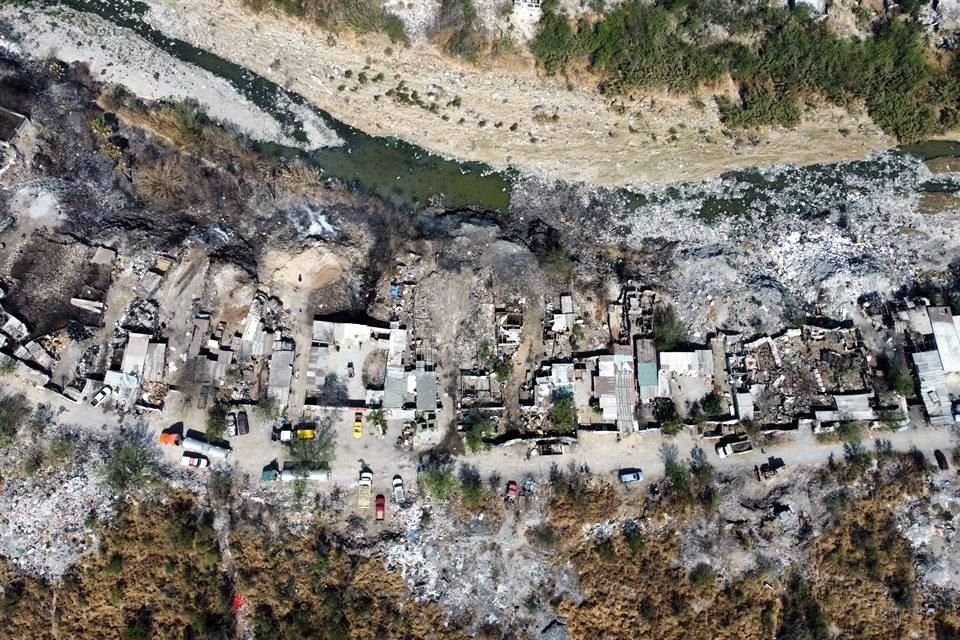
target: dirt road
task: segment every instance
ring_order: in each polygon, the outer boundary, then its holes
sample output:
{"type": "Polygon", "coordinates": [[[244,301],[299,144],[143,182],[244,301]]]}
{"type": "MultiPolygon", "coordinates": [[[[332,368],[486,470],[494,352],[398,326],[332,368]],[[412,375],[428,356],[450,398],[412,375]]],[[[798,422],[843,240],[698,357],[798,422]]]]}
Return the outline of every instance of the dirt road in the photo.
{"type": "MultiPolygon", "coordinates": [[[[527,458],[527,447],[522,445],[492,449],[460,458],[460,462],[475,465],[485,479],[495,472],[503,479],[521,479],[529,475],[544,479],[548,477],[551,464],[556,463],[564,470],[569,464],[588,466],[593,473],[613,479],[616,470],[626,467],[641,467],[648,482],[662,477],[665,471],[660,448],[665,444],[674,445],[681,459],[686,459],[694,446],[699,446],[707,452],[708,459],[718,470],[733,473],[752,473],[753,467],[766,461],[768,456],[781,457],[788,466],[825,464],[832,453],[838,461],[843,459],[843,445],[839,443],[821,443],[808,431],[796,433],[762,452],[756,449],[746,454],[719,459],[714,448],[715,442],[684,433],[672,438],[666,438],[656,431],[625,436],[618,442],[614,433],[581,432],[577,443],[569,453],[559,456],[527,458]]],[[[340,433],[332,477],[334,483],[352,489],[361,463],[375,467],[376,492],[388,492],[389,479],[399,472],[412,487],[416,465],[414,454],[394,448],[395,432],[382,439],[371,434],[358,441],[349,436],[349,412],[344,412],[343,420],[338,422],[340,433]]],[[[121,424],[116,414],[84,403],[75,404],[52,392],[37,388],[15,376],[7,376],[0,387],[0,392],[20,391],[35,403],[48,402],[58,412],[60,422],[79,425],[101,433],[117,432],[121,424]]],[[[932,461],[934,448],[947,451],[957,444],[952,429],[913,425],[900,432],[880,432],[868,435],[862,446],[873,452],[875,438],[889,440],[897,451],[906,451],[916,446],[932,461]]],[[[282,447],[269,441],[269,427],[255,418],[251,435],[233,442],[235,450],[231,462],[241,471],[257,477],[261,468],[275,458],[283,455],[282,447]]],[[[155,433],[184,417],[177,414],[178,403],[171,403],[161,414],[147,414],[144,419],[155,433]]],[[[168,463],[175,464],[179,458],[179,449],[162,447],[168,463]]],[[[201,426],[185,421],[186,426],[195,428],[201,426]]]]}
{"type": "Polygon", "coordinates": [[[864,115],[853,115],[833,107],[810,109],[794,131],[772,130],[756,136],[725,133],[710,95],[697,99],[646,92],[621,101],[600,95],[594,78],[568,84],[559,78],[538,76],[530,58],[515,58],[474,66],[443,56],[432,44],[419,40],[407,49],[376,35],[331,34],[279,15],[249,13],[237,0],[152,0],[148,19],[157,29],[240,64],[303,96],[337,118],[370,134],[398,137],[449,157],[481,161],[499,168],[515,166],[525,173],[605,185],[678,182],[713,177],[738,167],[822,163],[859,158],[894,144],[864,115]]]}
{"type": "MultiPolygon", "coordinates": [[[[753,467],[767,461],[770,456],[781,457],[787,465],[821,465],[827,462],[831,454],[839,461],[843,461],[843,443],[821,443],[808,431],[797,433],[777,445],[721,459],[715,452],[715,441],[695,437],[686,432],[670,439],[655,431],[625,436],[619,443],[613,433],[580,432],[577,445],[569,453],[559,456],[526,458],[525,446],[496,449],[477,455],[464,457],[463,462],[477,465],[485,477],[495,470],[504,479],[519,479],[529,474],[546,479],[554,462],[563,470],[571,463],[577,466],[586,465],[593,473],[613,479],[618,468],[637,467],[642,469],[647,480],[659,480],[665,473],[660,448],[665,444],[675,446],[680,458],[686,460],[695,445],[706,451],[709,462],[722,472],[739,473],[752,473],[753,467]]],[[[901,432],[880,432],[867,436],[862,443],[867,451],[873,452],[875,439],[889,440],[896,451],[907,451],[917,446],[932,463],[934,449],[948,450],[957,445],[951,429],[917,425],[901,432]]]]}

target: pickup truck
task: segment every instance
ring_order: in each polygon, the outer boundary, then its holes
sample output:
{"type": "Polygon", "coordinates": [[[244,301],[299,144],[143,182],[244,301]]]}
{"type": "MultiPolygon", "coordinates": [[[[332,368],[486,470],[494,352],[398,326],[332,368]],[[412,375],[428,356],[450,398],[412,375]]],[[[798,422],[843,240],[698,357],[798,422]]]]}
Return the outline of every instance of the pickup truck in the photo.
{"type": "Polygon", "coordinates": [[[753,449],[753,447],[749,440],[743,440],[741,441],[728,443],[722,446],[718,445],[716,451],[720,458],[724,458],[731,455],[735,455],[747,453],[753,449]]]}
{"type": "Polygon", "coordinates": [[[392,482],[393,486],[393,500],[395,504],[400,505],[404,502],[405,498],[404,484],[401,475],[395,475],[392,482]]]}
{"type": "Polygon", "coordinates": [[[383,521],[385,518],[385,510],[386,500],[384,495],[380,494],[376,496],[376,511],[375,515],[377,521],[383,521]]]}
{"type": "Polygon", "coordinates": [[[360,479],[358,485],[358,507],[364,510],[369,508],[371,504],[372,490],[372,481],[373,475],[371,471],[365,470],[360,473],[360,479]]]}
{"type": "Polygon", "coordinates": [[[227,417],[227,430],[228,436],[232,437],[241,436],[249,434],[249,424],[246,412],[242,411],[236,414],[230,413],[227,417]]]}

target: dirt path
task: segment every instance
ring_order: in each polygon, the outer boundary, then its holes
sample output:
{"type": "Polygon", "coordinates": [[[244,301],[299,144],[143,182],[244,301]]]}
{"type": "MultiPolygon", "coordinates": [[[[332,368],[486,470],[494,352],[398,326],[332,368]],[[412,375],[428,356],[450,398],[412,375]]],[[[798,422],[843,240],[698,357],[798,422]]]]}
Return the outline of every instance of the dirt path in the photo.
{"type": "Polygon", "coordinates": [[[237,0],[152,0],[148,20],[158,29],[246,67],[298,93],[341,120],[371,134],[396,136],[450,157],[482,161],[499,168],[512,165],[527,173],[605,185],[676,182],[712,177],[737,167],[821,163],[859,158],[893,144],[865,115],[853,116],[838,108],[808,110],[801,125],[792,131],[770,131],[751,142],[746,135],[724,135],[714,102],[707,96],[701,101],[648,93],[614,105],[591,87],[567,87],[560,78],[539,78],[530,60],[512,60],[510,66],[476,67],[446,57],[422,40],[405,49],[379,36],[334,35],[284,17],[246,12],[237,0]]]}

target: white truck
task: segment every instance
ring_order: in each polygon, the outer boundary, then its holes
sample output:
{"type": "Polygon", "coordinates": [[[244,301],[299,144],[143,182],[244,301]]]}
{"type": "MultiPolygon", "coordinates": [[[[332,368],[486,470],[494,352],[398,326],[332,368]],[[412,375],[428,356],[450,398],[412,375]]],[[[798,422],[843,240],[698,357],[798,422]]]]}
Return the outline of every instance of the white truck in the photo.
{"type": "Polygon", "coordinates": [[[182,441],[183,450],[202,454],[210,458],[225,460],[229,458],[231,454],[231,450],[227,448],[189,437],[182,441]]]}
{"type": "Polygon", "coordinates": [[[299,480],[324,482],[330,480],[330,471],[325,469],[311,470],[285,470],[280,473],[280,480],[284,482],[289,482],[299,480]]]}
{"type": "Polygon", "coordinates": [[[717,446],[716,450],[719,457],[722,458],[732,455],[744,454],[752,450],[753,446],[749,440],[744,440],[742,441],[732,442],[722,446],[717,446]]]}
{"type": "Polygon", "coordinates": [[[373,476],[372,472],[368,470],[361,471],[358,487],[358,508],[364,510],[369,508],[371,504],[372,490],[372,482],[373,476]]]}

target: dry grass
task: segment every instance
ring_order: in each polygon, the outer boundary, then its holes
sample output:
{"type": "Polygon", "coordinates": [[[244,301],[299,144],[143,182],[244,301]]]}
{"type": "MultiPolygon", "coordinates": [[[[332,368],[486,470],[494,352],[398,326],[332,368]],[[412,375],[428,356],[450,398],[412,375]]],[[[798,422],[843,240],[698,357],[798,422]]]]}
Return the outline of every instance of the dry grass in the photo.
{"type": "Polygon", "coordinates": [[[251,526],[233,534],[231,550],[236,563],[237,589],[244,594],[251,606],[250,621],[256,630],[258,640],[277,638],[348,638],[378,640],[382,638],[467,638],[461,631],[445,628],[445,619],[437,604],[412,602],[401,576],[386,570],[379,559],[352,557],[329,546],[322,534],[308,538],[271,538],[260,528],[251,526]]]}
{"type": "Polygon", "coordinates": [[[318,170],[305,164],[299,160],[283,167],[280,172],[279,185],[282,191],[289,195],[304,196],[322,187],[324,182],[322,176],[318,170]]]}
{"type": "Polygon", "coordinates": [[[136,171],[134,175],[134,182],[137,188],[147,199],[159,203],[169,205],[183,201],[188,192],[189,178],[188,174],[182,163],[176,160],[165,160],[136,171]]]}
{"type": "Polygon", "coordinates": [[[197,509],[191,497],[174,493],[165,505],[158,502],[126,506],[108,530],[104,531],[101,553],[85,560],[58,586],[16,577],[7,569],[0,571],[4,591],[9,594],[10,586],[19,584],[19,599],[8,599],[0,612],[0,621],[6,630],[3,637],[11,639],[74,638],[175,638],[186,637],[225,638],[232,628],[230,606],[232,591],[220,570],[220,559],[209,523],[209,515],[197,509]],[[136,636],[138,630],[146,631],[147,636],[136,636]],[[209,635],[212,630],[223,630],[219,635],[209,635]]]}

